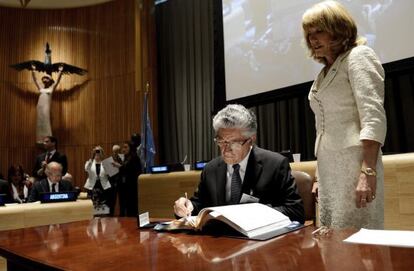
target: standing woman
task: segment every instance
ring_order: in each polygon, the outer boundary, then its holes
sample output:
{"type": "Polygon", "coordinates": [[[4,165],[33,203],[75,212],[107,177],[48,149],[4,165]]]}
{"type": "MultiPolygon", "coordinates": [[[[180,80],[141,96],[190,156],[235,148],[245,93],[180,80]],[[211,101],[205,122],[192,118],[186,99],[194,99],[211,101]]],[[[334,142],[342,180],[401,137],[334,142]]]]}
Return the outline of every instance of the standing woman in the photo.
{"type": "Polygon", "coordinates": [[[63,66],[59,66],[58,70],[58,74],[56,82],[53,80],[52,76],[48,74],[44,75],[41,79],[43,86],[38,81],[35,74],[36,66],[32,63],[32,78],[36,86],[39,91],[39,97],[37,105],[37,113],[36,136],[36,141],[42,144],[44,137],[48,136],[52,136],[51,121],[50,113],[51,109],[52,96],[53,92],[56,88],[60,81],[62,76],[63,66]]]}
{"type": "Polygon", "coordinates": [[[131,216],[135,217],[138,213],[138,188],[137,183],[139,174],[142,172],[141,167],[140,161],[136,153],[136,149],[133,149],[131,144],[129,142],[125,142],[122,146],[122,152],[124,155],[124,159],[120,168],[119,196],[120,212],[120,216],[131,216]]]}
{"type": "Polygon", "coordinates": [[[324,66],[314,82],[309,93],[310,106],[315,114],[317,136],[315,144],[315,153],[317,160],[318,192],[321,224],[333,228],[360,227],[382,229],[384,222],[384,197],[383,184],[384,180],[381,149],[386,135],[386,115],[383,107],[384,99],[384,73],[381,63],[372,49],[364,45],[365,39],[358,36],[356,24],[346,9],[335,1],[326,1],[315,5],[304,13],[302,21],[303,32],[310,55],[324,66]]]}
{"type": "Polygon", "coordinates": [[[95,208],[101,206],[105,203],[109,208],[108,202],[110,195],[110,191],[111,185],[109,181],[109,177],[106,172],[102,162],[104,156],[104,152],[102,146],[97,146],[93,148],[91,158],[85,164],[85,170],[88,174],[88,177],[84,186],[88,191],[89,195],[90,194],[95,208]]]}

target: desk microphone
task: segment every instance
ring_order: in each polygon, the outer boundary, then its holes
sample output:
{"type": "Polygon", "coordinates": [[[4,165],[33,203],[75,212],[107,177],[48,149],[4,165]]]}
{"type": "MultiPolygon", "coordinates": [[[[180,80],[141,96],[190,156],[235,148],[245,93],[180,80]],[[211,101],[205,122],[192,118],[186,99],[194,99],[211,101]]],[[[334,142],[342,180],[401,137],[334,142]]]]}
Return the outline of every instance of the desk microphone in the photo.
{"type": "Polygon", "coordinates": [[[187,159],[187,154],[186,154],[182,162],[181,163],[181,164],[185,164],[185,163],[187,159]]]}

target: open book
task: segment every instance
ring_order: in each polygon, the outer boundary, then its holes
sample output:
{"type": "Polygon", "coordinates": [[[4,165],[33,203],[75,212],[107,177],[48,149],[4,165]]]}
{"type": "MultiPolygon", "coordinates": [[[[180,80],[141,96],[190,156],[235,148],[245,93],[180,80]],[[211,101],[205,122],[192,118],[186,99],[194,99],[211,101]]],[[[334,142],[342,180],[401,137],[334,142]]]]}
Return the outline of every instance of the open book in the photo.
{"type": "MultiPolygon", "coordinates": [[[[228,205],[224,206],[212,207],[202,209],[197,216],[193,216],[172,221],[168,224],[158,225],[153,229],[158,230],[183,230],[187,229],[198,230],[202,230],[214,228],[216,232],[225,231],[227,226],[250,239],[266,240],[270,238],[298,228],[302,225],[298,223],[292,223],[288,217],[275,209],[259,203],[248,203],[246,204],[228,205]]],[[[227,230],[224,234],[228,233],[227,230]]]]}

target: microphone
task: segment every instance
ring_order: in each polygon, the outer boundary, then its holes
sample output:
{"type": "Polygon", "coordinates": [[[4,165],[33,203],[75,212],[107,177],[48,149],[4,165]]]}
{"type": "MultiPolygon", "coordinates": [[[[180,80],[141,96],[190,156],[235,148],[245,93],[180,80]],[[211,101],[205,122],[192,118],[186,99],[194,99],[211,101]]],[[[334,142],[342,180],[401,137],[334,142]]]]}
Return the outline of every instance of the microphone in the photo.
{"type": "Polygon", "coordinates": [[[187,159],[187,154],[186,154],[182,162],[181,163],[181,164],[185,164],[185,163],[187,159]]]}

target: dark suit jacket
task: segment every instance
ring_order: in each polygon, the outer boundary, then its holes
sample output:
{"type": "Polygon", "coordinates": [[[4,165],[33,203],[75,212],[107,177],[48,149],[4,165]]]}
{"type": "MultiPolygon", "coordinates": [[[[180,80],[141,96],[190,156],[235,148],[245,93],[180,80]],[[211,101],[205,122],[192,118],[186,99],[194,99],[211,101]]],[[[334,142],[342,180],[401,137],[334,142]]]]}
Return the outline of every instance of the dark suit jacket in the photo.
{"type": "MultiPolygon", "coordinates": [[[[31,202],[39,201],[40,199],[40,193],[43,192],[51,192],[50,189],[47,179],[43,179],[35,182],[30,193],[28,201],[31,202]]],[[[59,185],[59,189],[58,187],[59,192],[62,192],[75,191],[74,187],[73,187],[72,183],[66,180],[60,180],[59,185]]]]}
{"type": "Polygon", "coordinates": [[[8,181],[0,179],[0,194],[5,194],[6,196],[5,201],[10,203],[12,198],[10,188],[8,181]]]}
{"type": "MultiPolygon", "coordinates": [[[[291,171],[288,159],[277,153],[262,149],[257,147],[253,147],[249,156],[242,188],[242,192],[258,198],[260,203],[270,205],[277,210],[288,216],[293,221],[304,222],[304,210],[302,200],[298,193],[294,179],[291,175],[291,171]]],[[[202,208],[214,206],[226,205],[225,193],[227,166],[221,157],[219,157],[207,163],[201,175],[201,180],[197,189],[194,195],[191,199],[194,207],[193,215],[196,215],[202,208]]]]}
{"type": "MultiPolygon", "coordinates": [[[[62,166],[62,175],[65,175],[67,172],[67,159],[66,155],[62,154],[57,151],[56,151],[50,159],[49,162],[57,162],[61,164],[62,166]]],[[[45,161],[46,155],[47,154],[46,152],[41,154],[36,157],[35,166],[33,170],[33,176],[39,179],[47,178],[46,177],[46,175],[44,174],[40,176],[37,173],[38,170],[41,169],[42,162],[45,161]]]]}

